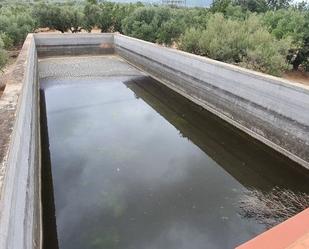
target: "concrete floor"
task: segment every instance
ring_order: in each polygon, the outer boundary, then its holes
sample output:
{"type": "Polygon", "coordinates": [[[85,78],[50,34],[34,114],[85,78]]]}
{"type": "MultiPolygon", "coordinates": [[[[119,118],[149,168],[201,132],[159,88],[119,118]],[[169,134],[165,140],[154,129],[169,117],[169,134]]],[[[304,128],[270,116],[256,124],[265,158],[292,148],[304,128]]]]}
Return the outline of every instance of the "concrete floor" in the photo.
{"type": "Polygon", "coordinates": [[[102,77],[119,76],[117,77],[126,76],[141,76],[146,75],[129,64],[124,60],[118,56],[114,55],[103,55],[101,56],[88,56],[66,57],[54,57],[44,58],[39,60],[39,79],[54,79],[59,77],[63,78],[80,77],[92,77],[90,78],[102,77]]]}

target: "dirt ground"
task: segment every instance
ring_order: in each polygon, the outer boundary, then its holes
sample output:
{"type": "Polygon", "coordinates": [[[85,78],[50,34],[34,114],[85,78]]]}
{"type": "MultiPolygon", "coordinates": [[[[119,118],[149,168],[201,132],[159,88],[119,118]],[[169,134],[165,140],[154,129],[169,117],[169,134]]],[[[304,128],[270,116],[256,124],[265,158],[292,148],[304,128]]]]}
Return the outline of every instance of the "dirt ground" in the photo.
{"type": "Polygon", "coordinates": [[[6,83],[6,79],[7,75],[11,72],[14,66],[14,64],[16,60],[20,50],[20,48],[10,51],[8,51],[8,55],[9,57],[7,65],[5,67],[2,72],[0,70],[0,98],[5,88],[6,83]]]}
{"type": "Polygon", "coordinates": [[[301,83],[307,85],[309,85],[309,72],[293,71],[291,71],[284,74],[283,77],[284,78],[291,81],[301,83]]]}

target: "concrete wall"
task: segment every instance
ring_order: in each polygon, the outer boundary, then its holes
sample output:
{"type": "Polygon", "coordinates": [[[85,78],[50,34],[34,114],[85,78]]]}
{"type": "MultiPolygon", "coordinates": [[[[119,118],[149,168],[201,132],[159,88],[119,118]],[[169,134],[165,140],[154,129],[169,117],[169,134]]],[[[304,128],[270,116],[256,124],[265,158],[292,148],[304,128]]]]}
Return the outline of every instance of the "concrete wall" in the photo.
{"type": "Polygon", "coordinates": [[[41,175],[39,105],[37,70],[37,50],[40,56],[75,54],[103,54],[116,52],[130,63],[142,69],[179,93],[214,113],[218,116],[309,169],[309,88],[301,85],[291,83],[284,80],[179,51],[158,46],[154,44],[116,34],[78,34],[54,35],[30,34],[27,38],[12,73],[8,78],[7,85],[3,94],[0,99],[0,228],[0,249],[20,249],[41,248],[42,241],[40,180],[41,175]]]}
{"type": "Polygon", "coordinates": [[[91,34],[83,33],[81,34],[34,34],[38,53],[40,57],[46,56],[69,55],[76,55],[91,54],[95,55],[104,54],[114,54],[114,44],[113,40],[114,36],[112,33],[96,34],[91,34]]]}
{"type": "Polygon", "coordinates": [[[1,156],[0,158],[2,179],[0,201],[0,249],[33,249],[41,247],[41,230],[40,177],[40,153],[39,116],[37,68],[37,54],[33,35],[29,34],[25,42],[18,58],[14,69],[8,80],[5,90],[0,100],[1,140],[1,156]]]}
{"type": "Polygon", "coordinates": [[[166,48],[147,42],[117,34],[114,38],[116,52],[125,59],[158,79],[171,88],[224,119],[240,129],[309,169],[309,87],[285,81],[279,78],[259,73],[191,54],[172,49],[166,48]]]}
{"type": "Polygon", "coordinates": [[[37,55],[43,56],[93,54],[109,54],[114,52],[113,39],[113,34],[103,34],[91,35],[85,34],[45,35],[29,34],[19,55],[13,70],[6,78],[6,87],[0,99],[0,249],[30,249],[41,248],[42,244],[42,239],[41,190],[41,160],[39,110],[39,88],[38,84],[37,55]]]}
{"type": "Polygon", "coordinates": [[[39,56],[51,55],[82,54],[109,54],[115,51],[130,63],[140,68],[158,79],[171,88],[229,122],[240,129],[309,169],[309,87],[298,84],[294,84],[285,80],[198,56],[172,49],[166,48],[147,42],[117,34],[59,34],[55,35],[37,34],[35,36],[39,56]]]}

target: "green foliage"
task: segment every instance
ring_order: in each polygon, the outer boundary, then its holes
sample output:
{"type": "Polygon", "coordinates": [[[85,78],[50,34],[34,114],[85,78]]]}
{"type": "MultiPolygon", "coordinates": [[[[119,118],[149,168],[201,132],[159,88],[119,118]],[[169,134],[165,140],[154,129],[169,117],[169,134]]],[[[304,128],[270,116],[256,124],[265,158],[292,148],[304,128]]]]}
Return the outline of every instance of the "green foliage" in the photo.
{"type": "Polygon", "coordinates": [[[122,32],[122,21],[131,13],[138,7],[143,6],[139,3],[133,4],[125,4],[108,2],[104,2],[100,4],[92,3],[87,3],[84,8],[84,28],[90,33],[93,28],[97,28],[101,29],[101,32],[122,32]]]}
{"type": "Polygon", "coordinates": [[[183,50],[188,52],[197,54],[201,54],[200,51],[199,41],[200,39],[201,30],[198,30],[194,28],[190,28],[185,31],[185,32],[180,38],[179,48],[183,50]]]}
{"type": "Polygon", "coordinates": [[[213,13],[218,13],[216,12],[224,13],[226,12],[226,8],[230,5],[232,4],[232,0],[213,0],[213,2],[210,9],[213,13]]]}
{"type": "Polygon", "coordinates": [[[154,27],[153,27],[151,21],[152,23],[153,17],[154,19],[155,12],[154,8],[138,8],[129,16],[123,20],[122,25],[122,29],[126,35],[130,35],[134,37],[139,38],[150,41],[155,41],[154,27]]]}
{"type": "Polygon", "coordinates": [[[298,43],[302,38],[302,34],[304,31],[303,27],[305,23],[305,17],[304,13],[296,10],[290,9],[282,9],[277,11],[269,11],[265,13],[262,17],[263,24],[267,27],[270,32],[278,39],[290,36],[293,38],[293,41],[298,43]]]}
{"type": "Polygon", "coordinates": [[[306,70],[307,66],[306,66],[309,56],[309,19],[308,21],[309,16],[308,12],[299,11],[295,9],[283,9],[276,11],[270,11],[265,13],[262,18],[263,23],[274,36],[278,39],[287,38],[289,37],[292,41],[292,45],[289,50],[288,60],[292,64],[294,69],[297,70],[300,65],[303,65],[306,70]]]}
{"type": "Polygon", "coordinates": [[[3,45],[7,48],[12,45],[16,46],[23,42],[28,33],[32,32],[35,28],[35,22],[31,15],[30,9],[26,7],[21,6],[17,6],[13,7],[9,6],[10,7],[2,7],[0,10],[0,33],[2,33],[1,37],[2,37],[5,44],[3,45]]]}
{"type": "Polygon", "coordinates": [[[182,33],[182,29],[184,26],[184,24],[173,18],[163,23],[158,31],[157,38],[157,42],[162,43],[167,45],[171,45],[181,34],[182,33]]]}
{"type": "Polygon", "coordinates": [[[101,30],[101,32],[107,32],[112,30],[113,24],[113,9],[115,4],[110,2],[105,2],[105,3],[100,5],[100,12],[97,24],[98,28],[102,29],[101,30]]]}
{"type": "Polygon", "coordinates": [[[84,17],[82,11],[78,7],[66,5],[60,5],[49,3],[40,3],[35,5],[33,11],[33,15],[37,22],[40,27],[47,27],[51,29],[56,29],[63,33],[69,31],[76,32],[80,31],[84,21],[84,17]]]}
{"type": "Polygon", "coordinates": [[[300,11],[305,11],[307,10],[308,12],[309,8],[309,2],[305,0],[304,0],[300,2],[297,2],[294,6],[294,8],[300,11]]]}
{"type": "Polygon", "coordinates": [[[6,49],[10,49],[13,45],[13,41],[9,36],[8,34],[4,33],[0,33],[0,40],[2,40],[3,47],[2,48],[6,49]]]}
{"type": "Polygon", "coordinates": [[[225,17],[235,20],[243,20],[247,18],[251,13],[251,12],[247,10],[247,11],[242,8],[242,7],[238,5],[234,5],[230,4],[230,6],[229,4],[225,10],[225,17]]]}
{"type": "Polygon", "coordinates": [[[7,58],[8,59],[6,51],[2,48],[4,48],[4,44],[1,38],[0,39],[0,71],[2,71],[4,67],[7,62],[7,58]]]}
{"type": "Polygon", "coordinates": [[[207,29],[202,32],[199,43],[200,50],[202,54],[218,60],[230,62],[240,62],[245,53],[246,45],[246,35],[247,35],[244,31],[244,26],[238,21],[234,20],[226,19],[220,14],[216,14],[211,17],[208,23],[207,29]]]}
{"type": "Polygon", "coordinates": [[[296,68],[294,67],[298,64],[303,66],[305,70],[309,72],[309,11],[307,11],[305,17],[305,22],[303,27],[302,44],[295,57],[294,63],[293,65],[295,70],[296,68]]]}
{"type": "MultiPolygon", "coordinates": [[[[126,18],[123,21],[122,29],[125,34],[138,38],[153,42],[155,42],[159,39],[163,40],[162,38],[163,29],[168,30],[168,24],[164,27],[163,28],[163,24],[169,20],[171,16],[171,12],[169,8],[155,7],[141,7],[143,8],[138,8],[130,15],[126,18]],[[160,37],[161,34],[161,38],[160,37]]],[[[169,25],[171,25],[174,23],[170,23],[169,25]]],[[[170,41],[167,42],[170,43],[170,41]]]]}
{"type": "Polygon", "coordinates": [[[192,52],[207,56],[214,59],[227,62],[241,65],[249,68],[276,75],[278,75],[284,70],[289,68],[285,59],[288,53],[288,49],[290,45],[289,40],[283,39],[279,41],[274,38],[261,24],[260,18],[254,15],[243,21],[227,19],[221,14],[214,14],[210,18],[206,29],[202,31],[193,29],[188,29],[181,38],[181,43],[180,47],[188,52],[192,52]]]}
{"type": "Polygon", "coordinates": [[[290,5],[292,1],[293,0],[267,0],[267,4],[269,8],[269,9],[276,10],[284,8],[288,8],[290,5]]]}
{"type": "Polygon", "coordinates": [[[236,0],[235,3],[235,5],[239,6],[245,10],[252,11],[250,12],[255,12],[260,13],[258,12],[263,12],[267,11],[268,7],[267,2],[264,0],[236,0]]]}
{"type": "Polygon", "coordinates": [[[278,41],[272,37],[270,33],[266,31],[266,29],[260,28],[255,32],[251,34],[248,38],[248,48],[245,56],[243,61],[239,64],[243,66],[258,71],[264,72],[275,75],[279,75],[286,70],[290,68],[286,60],[288,53],[291,43],[289,39],[282,39],[278,41]]]}
{"type": "Polygon", "coordinates": [[[94,4],[90,2],[91,3],[87,3],[84,9],[84,14],[85,18],[84,23],[84,28],[89,32],[91,32],[92,28],[96,27],[97,24],[100,17],[100,7],[96,4],[94,4]]]}
{"type": "Polygon", "coordinates": [[[166,45],[172,45],[189,52],[207,56],[211,58],[240,65],[249,68],[278,75],[288,68],[287,61],[296,69],[301,68],[309,70],[309,4],[304,1],[303,3],[293,4],[291,0],[214,0],[210,8],[173,8],[145,5],[140,3],[128,4],[94,0],[72,2],[68,1],[46,1],[41,2],[37,1],[33,3],[3,2],[0,7],[0,29],[1,51],[20,45],[28,33],[34,31],[37,27],[54,29],[64,32],[70,32],[75,33],[84,30],[91,32],[95,27],[104,32],[118,32],[141,39],[166,45]]]}
{"type": "Polygon", "coordinates": [[[87,0],[87,3],[90,4],[97,4],[98,1],[96,0],[87,0]]]}
{"type": "Polygon", "coordinates": [[[135,8],[133,4],[126,5],[122,4],[115,4],[112,10],[112,15],[113,31],[116,32],[121,32],[122,34],[122,22],[124,18],[134,11],[135,8]]]}
{"type": "Polygon", "coordinates": [[[82,9],[76,8],[70,8],[70,29],[72,33],[75,33],[80,32],[84,25],[84,13],[80,10],[82,9]]]}

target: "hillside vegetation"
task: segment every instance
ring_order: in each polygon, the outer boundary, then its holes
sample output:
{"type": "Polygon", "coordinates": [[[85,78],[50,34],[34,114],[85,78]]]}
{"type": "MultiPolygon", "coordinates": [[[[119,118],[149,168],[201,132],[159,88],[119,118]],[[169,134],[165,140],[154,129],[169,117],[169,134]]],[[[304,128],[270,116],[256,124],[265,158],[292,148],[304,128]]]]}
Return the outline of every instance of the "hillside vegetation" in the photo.
{"type": "Polygon", "coordinates": [[[210,8],[176,8],[150,5],[146,6],[140,3],[126,4],[89,0],[85,2],[67,2],[63,3],[46,2],[24,3],[0,3],[0,70],[4,66],[7,60],[6,50],[20,46],[28,33],[33,32],[41,28],[47,28],[64,32],[91,32],[94,28],[99,29],[103,32],[118,32],[148,41],[175,47],[189,52],[263,72],[275,75],[280,75],[289,69],[309,71],[309,4],[304,2],[293,6],[289,0],[215,0],[210,8]]]}

